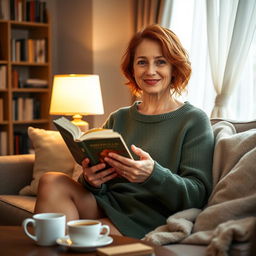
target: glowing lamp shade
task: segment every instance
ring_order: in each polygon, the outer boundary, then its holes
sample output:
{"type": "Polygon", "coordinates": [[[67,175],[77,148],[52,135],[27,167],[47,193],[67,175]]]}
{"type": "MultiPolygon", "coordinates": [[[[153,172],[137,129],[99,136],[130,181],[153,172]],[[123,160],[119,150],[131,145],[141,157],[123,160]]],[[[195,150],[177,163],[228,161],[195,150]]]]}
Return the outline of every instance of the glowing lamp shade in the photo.
{"type": "Polygon", "coordinates": [[[76,75],[71,74],[69,75],[55,75],[54,77],[53,86],[50,109],[50,115],[72,115],[73,117],[72,122],[79,126],[87,126],[82,128],[88,130],[88,123],[82,120],[82,115],[93,115],[104,114],[103,104],[102,99],[99,76],[97,75],[76,75]]]}

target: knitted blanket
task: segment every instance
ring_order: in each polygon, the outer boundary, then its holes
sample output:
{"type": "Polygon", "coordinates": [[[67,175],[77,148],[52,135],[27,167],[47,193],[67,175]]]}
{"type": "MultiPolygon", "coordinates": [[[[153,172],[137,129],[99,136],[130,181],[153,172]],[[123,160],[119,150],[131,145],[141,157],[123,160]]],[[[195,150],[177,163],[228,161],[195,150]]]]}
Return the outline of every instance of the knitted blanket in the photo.
{"type": "Polygon", "coordinates": [[[233,241],[243,242],[248,241],[252,235],[256,221],[256,184],[255,180],[256,174],[256,129],[252,129],[238,134],[232,124],[223,121],[213,125],[213,129],[215,137],[215,147],[213,161],[213,190],[206,206],[203,210],[195,209],[189,209],[175,214],[169,217],[166,224],[157,228],[146,235],[143,239],[158,244],[179,243],[200,244],[208,245],[207,250],[207,255],[228,255],[228,250],[233,241]]]}

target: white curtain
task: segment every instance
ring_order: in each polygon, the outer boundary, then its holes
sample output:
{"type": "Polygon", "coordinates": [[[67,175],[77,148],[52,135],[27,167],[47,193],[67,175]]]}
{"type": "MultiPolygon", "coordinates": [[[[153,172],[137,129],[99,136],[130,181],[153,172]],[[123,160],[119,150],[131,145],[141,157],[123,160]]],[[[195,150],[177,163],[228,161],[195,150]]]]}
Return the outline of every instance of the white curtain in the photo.
{"type": "Polygon", "coordinates": [[[230,118],[231,116],[227,107],[230,96],[232,93],[240,78],[245,64],[256,27],[256,0],[206,0],[207,14],[207,29],[209,53],[212,78],[216,93],[215,104],[210,117],[215,117],[230,118]]]}

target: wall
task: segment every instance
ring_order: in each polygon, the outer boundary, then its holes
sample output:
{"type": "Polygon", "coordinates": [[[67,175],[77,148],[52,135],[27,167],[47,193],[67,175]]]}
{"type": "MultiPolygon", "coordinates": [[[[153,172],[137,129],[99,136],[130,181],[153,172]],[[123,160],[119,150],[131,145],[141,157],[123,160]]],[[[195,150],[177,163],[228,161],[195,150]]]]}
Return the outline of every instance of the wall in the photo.
{"type": "Polygon", "coordinates": [[[112,111],[120,107],[128,105],[132,102],[128,89],[123,85],[124,81],[119,70],[120,60],[128,41],[133,33],[132,7],[133,1],[131,0],[60,0],[48,0],[48,6],[52,19],[52,68],[53,74],[78,73],[92,73],[100,75],[101,84],[105,114],[98,116],[90,116],[85,118],[89,122],[91,127],[100,126],[112,111]]]}
{"type": "Polygon", "coordinates": [[[128,88],[124,85],[125,81],[120,72],[120,61],[129,40],[133,33],[132,0],[93,0],[93,18],[92,27],[93,39],[92,43],[93,45],[93,72],[100,75],[105,113],[103,116],[95,116],[95,125],[97,126],[101,125],[111,112],[120,107],[130,105],[131,101],[131,97],[128,88]]]}

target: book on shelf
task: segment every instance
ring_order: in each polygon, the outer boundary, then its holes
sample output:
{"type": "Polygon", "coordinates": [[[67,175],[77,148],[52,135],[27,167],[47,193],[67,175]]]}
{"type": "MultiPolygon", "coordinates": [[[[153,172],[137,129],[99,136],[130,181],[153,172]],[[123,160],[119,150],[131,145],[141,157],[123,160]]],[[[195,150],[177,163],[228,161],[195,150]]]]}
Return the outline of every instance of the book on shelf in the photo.
{"type": "Polygon", "coordinates": [[[48,87],[48,83],[47,80],[43,79],[29,78],[25,80],[24,80],[22,84],[22,87],[25,88],[46,88],[48,87]]]}
{"type": "Polygon", "coordinates": [[[53,121],[54,124],[59,131],[63,138],[66,144],[77,163],[81,165],[84,158],[89,157],[91,165],[95,165],[99,163],[104,162],[104,157],[106,157],[110,152],[114,152],[129,158],[133,159],[133,158],[124,140],[120,134],[110,129],[97,128],[91,129],[86,132],[82,132],[79,127],[75,125],[65,117],[61,117],[53,121]]]}
{"type": "Polygon", "coordinates": [[[3,108],[3,98],[0,98],[0,121],[1,123],[4,119],[3,108]]]}
{"type": "Polygon", "coordinates": [[[15,132],[14,135],[14,153],[17,154],[27,154],[29,153],[30,145],[30,141],[27,132],[15,132]]]}
{"type": "Polygon", "coordinates": [[[12,68],[12,73],[11,71],[12,75],[12,78],[11,76],[12,82],[12,88],[19,88],[19,74],[17,70],[13,69],[12,68]]]}
{"type": "Polygon", "coordinates": [[[13,120],[16,121],[29,121],[40,118],[40,105],[37,105],[38,100],[34,98],[28,97],[14,97],[13,100],[13,120]]]}
{"type": "Polygon", "coordinates": [[[9,0],[1,0],[0,3],[0,19],[7,20],[11,19],[10,18],[9,4],[9,0]]]}
{"type": "Polygon", "coordinates": [[[7,131],[0,131],[0,155],[7,155],[8,151],[7,153],[8,150],[6,149],[8,148],[7,143],[7,131]]]}
{"type": "Polygon", "coordinates": [[[7,76],[7,67],[5,65],[1,65],[0,68],[0,89],[6,89],[7,87],[7,82],[6,84],[7,76]]]}

